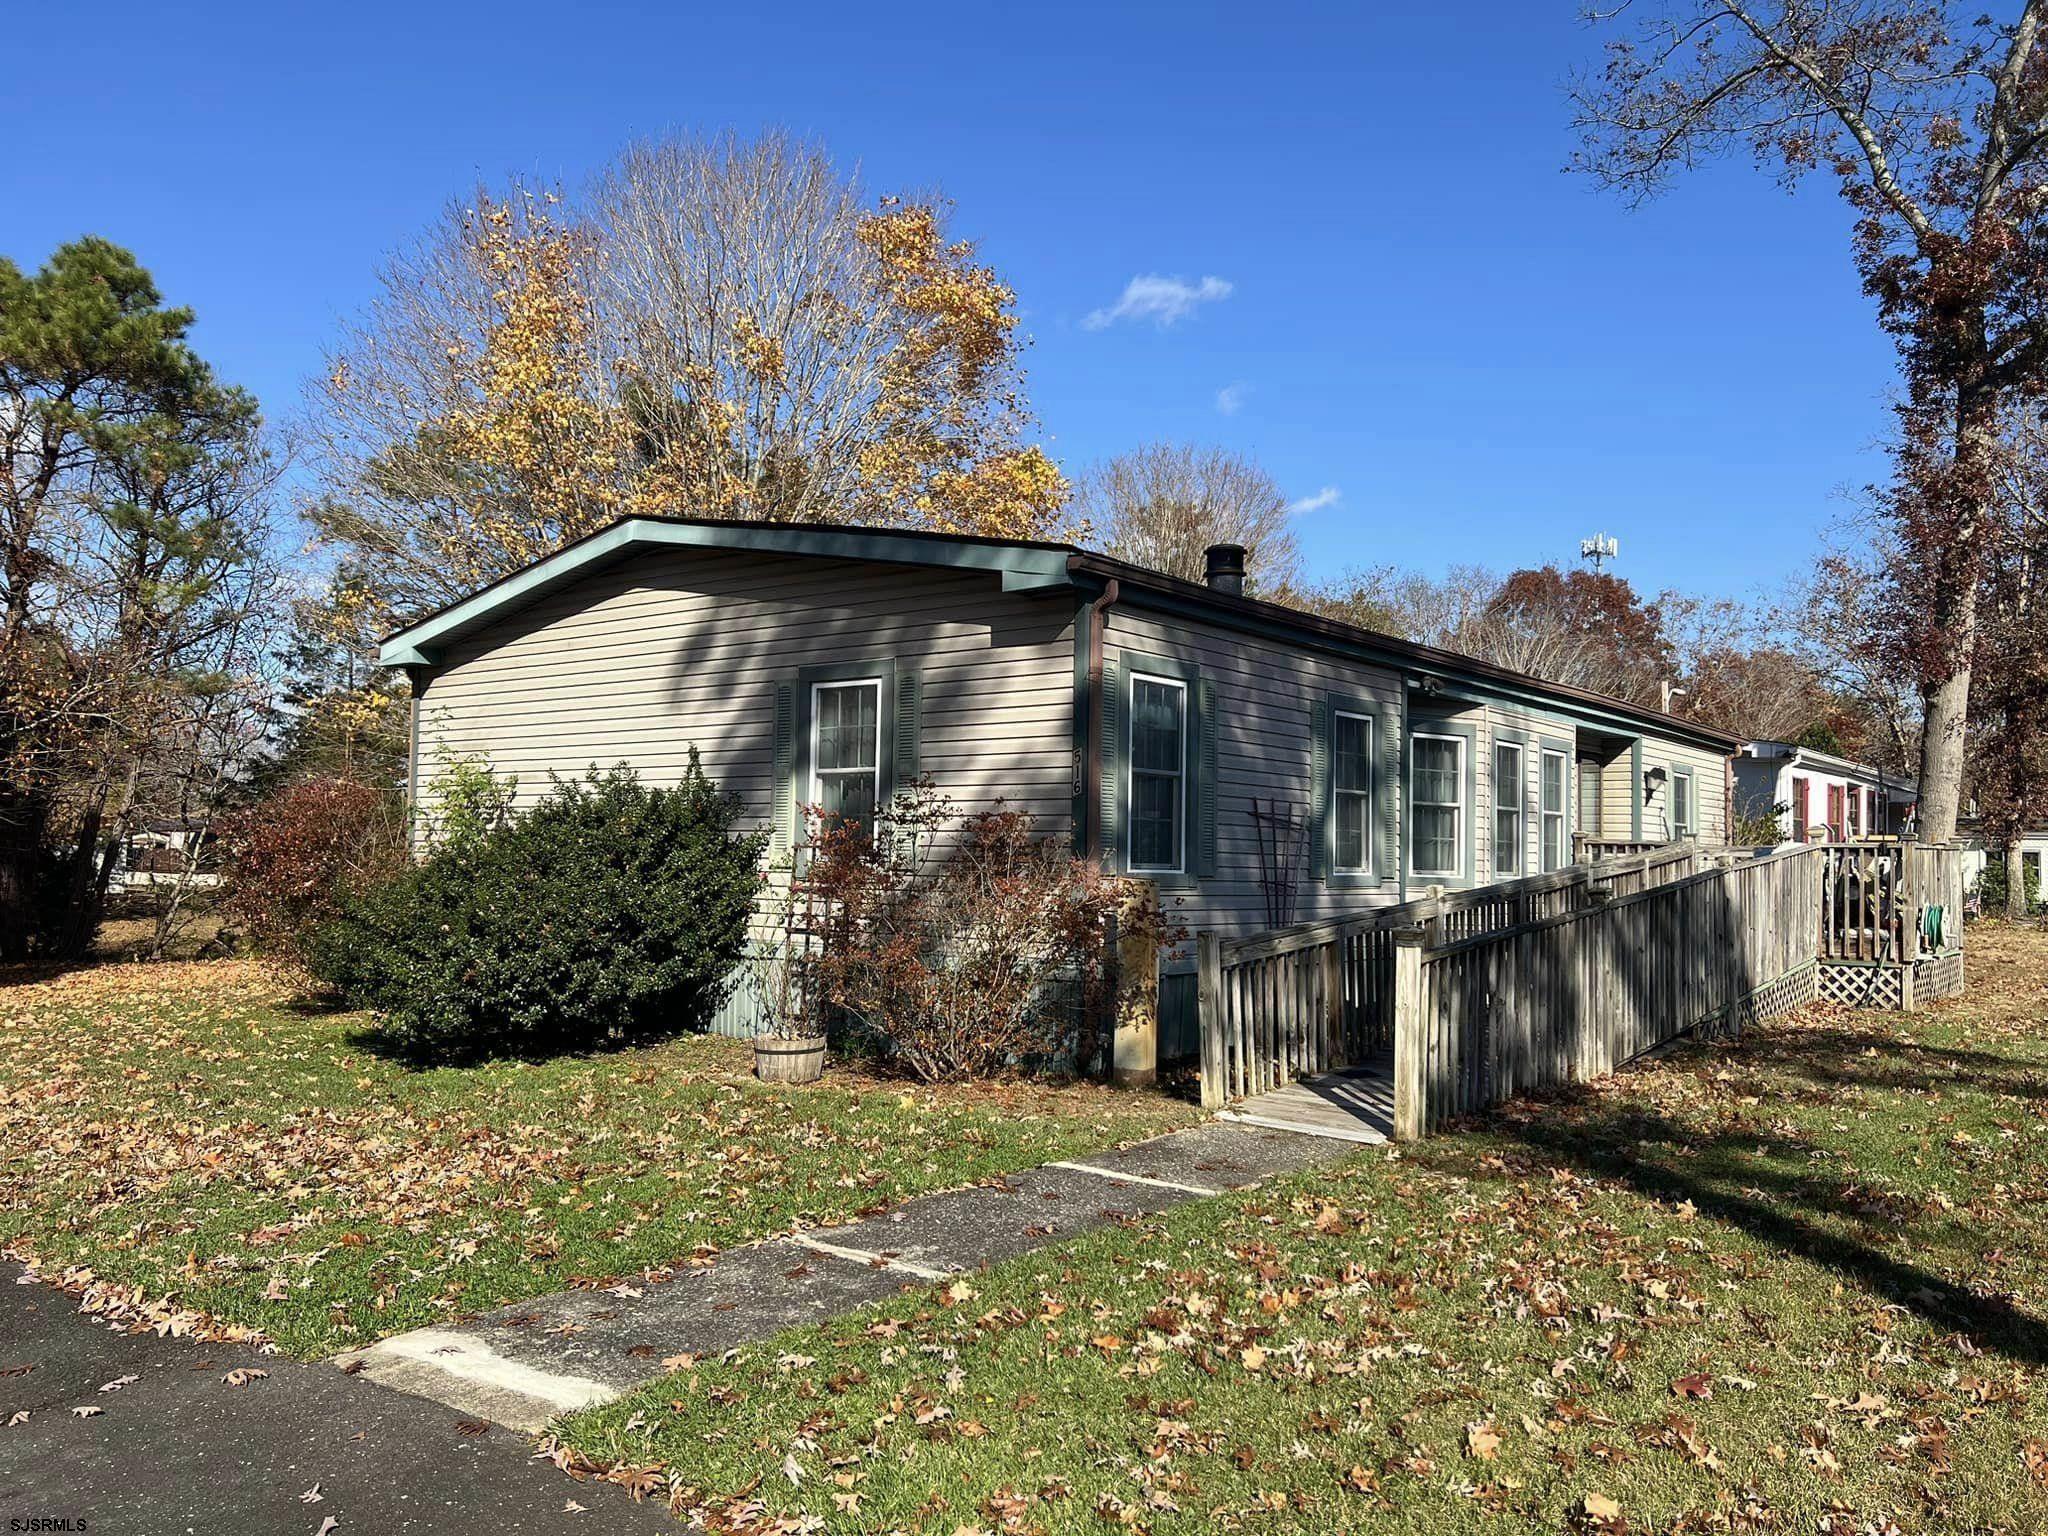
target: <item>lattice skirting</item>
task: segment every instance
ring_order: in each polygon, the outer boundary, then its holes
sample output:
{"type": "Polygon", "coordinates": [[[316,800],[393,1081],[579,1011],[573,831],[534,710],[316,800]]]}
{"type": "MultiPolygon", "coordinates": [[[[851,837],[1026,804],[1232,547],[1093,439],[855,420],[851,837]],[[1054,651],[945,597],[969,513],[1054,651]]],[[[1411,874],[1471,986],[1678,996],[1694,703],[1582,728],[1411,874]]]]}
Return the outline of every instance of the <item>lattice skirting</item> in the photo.
{"type": "Polygon", "coordinates": [[[1916,1005],[1935,999],[1961,995],[1964,989],[1964,966],[1962,950],[1957,949],[1944,954],[1920,959],[1915,965],[1913,985],[1916,1005]]]}
{"type": "Polygon", "coordinates": [[[1906,968],[1897,964],[1824,962],[1818,965],[1818,996],[1820,1000],[1854,1008],[1897,1010],[1905,1003],[1906,968]]]}
{"type": "Polygon", "coordinates": [[[1773,980],[1736,1002],[1729,1010],[1728,1026],[1737,1032],[1762,1020],[1782,1015],[1814,999],[1816,995],[1818,964],[1809,963],[1773,980]]]}
{"type": "Polygon", "coordinates": [[[1960,995],[1964,984],[1963,956],[1960,950],[1920,958],[1910,966],[1875,963],[1820,962],[1818,994],[1822,1000],[1850,1007],[1895,1010],[1916,1008],[1938,998],[1960,995]]]}

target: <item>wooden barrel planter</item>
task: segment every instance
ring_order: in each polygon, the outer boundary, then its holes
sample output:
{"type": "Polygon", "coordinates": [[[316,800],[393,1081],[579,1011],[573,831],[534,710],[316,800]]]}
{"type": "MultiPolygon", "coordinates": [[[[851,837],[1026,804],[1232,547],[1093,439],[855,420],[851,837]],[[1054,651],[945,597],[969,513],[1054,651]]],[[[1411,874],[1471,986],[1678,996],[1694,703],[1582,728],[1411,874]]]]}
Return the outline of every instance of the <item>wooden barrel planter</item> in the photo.
{"type": "Polygon", "coordinates": [[[817,1081],[822,1074],[826,1049],[825,1036],[791,1038],[757,1036],[755,1040],[756,1075],[762,1082],[784,1084],[804,1084],[817,1081]]]}

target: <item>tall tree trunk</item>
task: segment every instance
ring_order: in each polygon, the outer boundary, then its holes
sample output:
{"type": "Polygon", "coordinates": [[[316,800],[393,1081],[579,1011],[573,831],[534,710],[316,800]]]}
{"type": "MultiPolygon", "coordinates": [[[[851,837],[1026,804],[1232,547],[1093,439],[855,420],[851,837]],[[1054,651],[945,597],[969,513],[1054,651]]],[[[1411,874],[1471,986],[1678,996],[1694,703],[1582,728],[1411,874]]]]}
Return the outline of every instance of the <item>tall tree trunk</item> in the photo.
{"type": "MultiPolygon", "coordinates": [[[[1955,838],[1961,802],[1973,657],[1976,642],[1984,539],[1992,491],[1992,468],[1998,422],[1996,397],[1984,380],[1981,365],[1958,386],[1955,407],[1951,494],[1963,505],[1947,548],[1922,548],[1916,557],[1937,567],[1931,619],[1939,663],[1922,681],[1923,720],[1920,759],[1918,841],[1943,844],[1955,838]]],[[[1977,324],[1981,357],[1982,316],[1977,324]]]]}
{"type": "Polygon", "coordinates": [[[2025,916],[2028,908],[2025,886],[2025,867],[2022,846],[2016,838],[2009,842],[2005,850],[2007,879],[2006,884],[2006,917],[2016,921],[2025,916]]]}
{"type": "MultiPolygon", "coordinates": [[[[1919,775],[1919,809],[1915,835],[1919,842],[1944,844],[1955,837],[1960,805],[1971,669],[1966,660],[1943,679],[1922,689],[1923,717],[1919,775]]],[[[1974,633],[1974,594],[1967,604],[1971,610],[1971,628],[1974,633]]]]}

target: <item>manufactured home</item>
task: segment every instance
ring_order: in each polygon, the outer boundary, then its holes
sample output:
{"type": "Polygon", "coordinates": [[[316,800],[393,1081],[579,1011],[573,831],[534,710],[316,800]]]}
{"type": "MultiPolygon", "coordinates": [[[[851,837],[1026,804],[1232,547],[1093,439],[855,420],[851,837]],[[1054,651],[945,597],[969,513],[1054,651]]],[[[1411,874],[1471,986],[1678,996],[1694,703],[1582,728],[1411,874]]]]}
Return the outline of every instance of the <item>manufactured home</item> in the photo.
{"type": "MultiPolygon", "coordinates": [[[[656,784],[680,776],[691,753],[772,832],[778,860],[800,839],[804,805],[857,815],[921,775],[964,811],[1002,802],[1111,868],[1154,881],[1174,925],[1237,934],[1559,868],[1578,859],[1681,839],[1724,840],[1736,739],[1700,724],[1246,596],[1241,549],[1212,549],[1207,584],[1186,582],[1072,546],[886,530],[633,517],[406,627],[383,644],[382,660],[409,673],[414,693],[413,791],[430,824],[437,775],[450,761],[479,760],[518,779],[522,800],[544,792],[551,776],[624,762],[656,784]]],[[[1175,952],[1165,988],[1187,991],[1190,956],[1175,952]]],[[[720,1027],[751,1030],[742,995],[720,1027]]]]}
{"type": "Polygon", "coordinates": [[[1862,838],[1899,836],[1908,830],[1918,797],[1916,783],[1909,778],[1795,743],[1759,740],[1744,744],[1732,762],[1736,816],[1754,821],[1774,819],[1782,841],[1854,841],[1862,838]]]}

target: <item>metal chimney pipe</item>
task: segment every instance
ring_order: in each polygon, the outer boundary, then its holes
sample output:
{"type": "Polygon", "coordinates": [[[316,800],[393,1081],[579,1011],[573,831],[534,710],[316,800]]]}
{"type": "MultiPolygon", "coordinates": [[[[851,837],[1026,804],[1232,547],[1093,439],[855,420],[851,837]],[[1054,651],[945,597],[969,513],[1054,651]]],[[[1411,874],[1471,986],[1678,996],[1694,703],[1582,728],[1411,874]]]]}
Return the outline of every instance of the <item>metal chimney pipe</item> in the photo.
{"type": "Polygon", "coordinates": [[[1208,547],[1205,553],[1206,567],[1206,584],[1213,590],[1231,595],[1242,595],[1244,580],[1246,552],[1242,545],[1231,543],[1220,543],[1208,547]]]}

